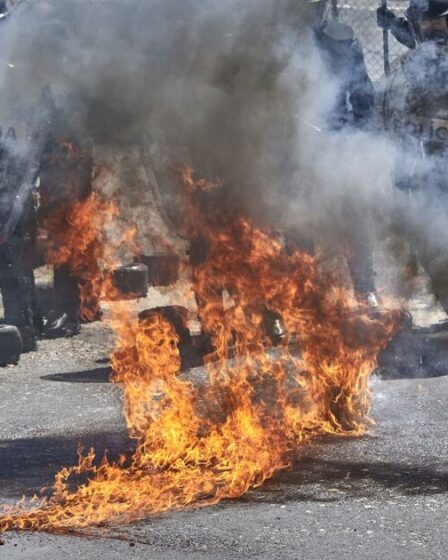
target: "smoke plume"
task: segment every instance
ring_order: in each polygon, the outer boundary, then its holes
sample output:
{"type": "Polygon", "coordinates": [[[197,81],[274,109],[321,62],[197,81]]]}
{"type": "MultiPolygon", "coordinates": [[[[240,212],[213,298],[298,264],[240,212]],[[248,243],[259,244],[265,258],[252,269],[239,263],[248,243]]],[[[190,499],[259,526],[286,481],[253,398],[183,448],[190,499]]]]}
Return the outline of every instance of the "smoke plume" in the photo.
{"type": "MultiPolygon", "coordinates": [[[[239,0],[132,0],[108,1],[54,0],[22,3],[0,30],[2,52],[0,113],[5,116],[32,106],[38,113],[43,90],[48,92],[63,124],[73,133],[90,137],[94,144],[108,144],[123,148],[130,145],[142,145],[146,165],[151,168],[173,216],[181,215],[172,168],[180,164],[190,164],[201,177],[222,180],[226,188],[224,204],[251,214],[255,219],[284,228],[298,239],[310,238],[336,245],[350,232],[353,215],[367,212],[384,220],[390,209],[392,154],[386,140],[367,132],[326,133],[324,116],[331,106],[339,86],[323,64],[311,32],[312,18],[308,3],[294,0],[259,0],[250,3],[239,0]]],[[[135,170],[130,169],[130,183],[135,170]]]]}

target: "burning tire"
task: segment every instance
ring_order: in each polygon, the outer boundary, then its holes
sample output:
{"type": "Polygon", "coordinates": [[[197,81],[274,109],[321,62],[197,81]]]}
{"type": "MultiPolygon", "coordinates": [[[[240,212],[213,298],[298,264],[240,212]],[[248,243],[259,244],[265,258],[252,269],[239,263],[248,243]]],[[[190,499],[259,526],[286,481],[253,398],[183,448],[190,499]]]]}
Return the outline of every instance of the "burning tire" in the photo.
{"type": "Polygon", "coordinates": [[[188,314],[188,310],[181,306],[174,306],[155,307],[157,308],[145,310],[140,313],[138,317],[140,322],[147,320],[157,315],[164,317],[173,327],[179,339],[180,346],[191,345],[192,341],[191,335],[187,325],[188,314]]]}
{"type": "Polygon", "coordinates": [[[112,275],[114,285],[122,295],[138,298],[142,298],[146,297],[148,289],[148,267],[144,264],[135,263],[133,264],[125,265],[115,270],[112,275]]]}
{"type": "Polygon", "coordinates": [[[10,364],[17,364],[19,360],[23,347],[21,335],[17,327],[10,325],[0,325],[0,368],[10,364]]]}

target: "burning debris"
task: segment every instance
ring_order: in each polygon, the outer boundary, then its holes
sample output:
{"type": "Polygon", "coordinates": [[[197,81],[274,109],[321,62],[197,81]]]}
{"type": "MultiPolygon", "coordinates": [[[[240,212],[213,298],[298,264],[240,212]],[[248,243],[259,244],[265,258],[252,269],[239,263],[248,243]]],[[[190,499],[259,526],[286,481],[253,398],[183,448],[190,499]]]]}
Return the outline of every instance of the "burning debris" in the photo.
{"type": "MultiPolygon", "coordinates": [[[[102,319],[117,337],[111,360],[114,382],[122,388],[126,423],[134,447],[116,460],[96,457],[94,449],[80,450],[78,464],[60,469],[50,490],[1,509],[0,530],[60,530],[127,523],[165,511],[209,505],[240,496],[294,462],[300,447],[322,435],[359,436],[371,425],[369,380],[378,356],[398,327],[401,311],[355,293],[340,265],[362,236],[353,223],[355,217],[365,234],[367,216],[392,208],[385,192],[391,184],[392,157],[389,143],[363,130],[339,129],[347,124],[347,93],[327,70],[314,42],[345,41],[345,47],[336,53],[345,63],[356,62],[363,72],[364,95],[358,98],[359,122],[364,122],[363,103],[373,112],[373,90],[352,31],[333,25],[316,28],[309,4],[299,8],[294,0],[263,1],[250,6],[235,0],[228,3],[188,0],[158,1],[107,8],[95,2],[88,14],[103,16],[101,29],[79,9],[80,3],[70,1],[36,6],[20,20],[30,32],[20,41],[7,42],[17,64],[17,81],[5,87],[7,101],[45,88],[55,121],[42,111],[34,124],[65,125],[74,133],[56,143],[56,154],[42,159],[42,139],[34,143],[32,172],[40,166],[42,185],[62,185],[54,206],[40,224],[47,232],[46,261],[74,280],[82,318],[88,321],[101,317],[101,301],[107,301],[107,311],[102,319]],[[150,270],[158,255],[145,255],[140,239],[151,239],[153,247],[170,245],[148,222],[145,212],[121,222],[118,197],[105,197],[91,188],[93,153],[124,151],[124,146],[154,167],[149,183],[164,179],[162,202],[189,248],[189,263],[184,260],[181,272],[189,269],[200,322],[206,380],[198,384],[182,370],[182,344],[193,344],[186,310],[160,307],[137,314],[128,299],[146,294],[148,282],[166,285],[179,276],[179,255],[164,255],[165,271],[150,270]],[[345,101],[335,129],[325,119],[336,97],[345,101]],[[318,87],[320,75],[329,79],[325,87],[318,87]],[[123,268],[123,255],[134,263],[123,268]],[[327,267],[330,253],[337,266],[327,267]],[[83,150],[73,139],[83,138],[83,150]]],[[[129,196],[141,200],[132,183],[138,173],[131,161],[122,181],[129,196]]]]}
{"type": "Polygon", "coordinates": [[[117,336],[117,345],[112,354],[113,381],[123,387],[125,413],[129,434],[135,441],[135,450],[131,456],[123,455],[118,461],[96,460],[94,450],[79,453],[79,465],[62,469],[56,476],[50,495],[3,509],[0,525],[1,530],[24,529],[53,530],[128,522],[168,510],[213,504],[223,499],[238,497],[292,463],[297,447],[322,434],[361,435],[369,423],[368,415],[370,400],[368,380],[378,354],[393,334],[399,317],[399,312],[386,311],[373,318],[363,310],[349,292],[319,271],[317,259],[297,249],[287,253],[276,237],[257,227],[246,217],[236,215],[221,217],[218,223],[211,214],[201,215],[199,206],[192,202],[194,225],[206,239],[209,249],[206,259],[198,268],[195,287],[200,298],[209,303],[209,296],[225,289],[231,294],[234,305],[226,309],[216,304],[216,295],[203,310],[204,329],[211,334],[215,357],[207,361],[208,383],[200,388],[180,375],[179,339],[171,323],[161,315],[149,314],[137,322],[125,302],[111,303],[110,324],[117,336]],[[262,328],[264,306],[281,315],[288,333],[273,356],[262,328]],[[201,414],[199,403],[205,399],[209,403],[221,403],[222,415],[217,419],[201,414]]]}

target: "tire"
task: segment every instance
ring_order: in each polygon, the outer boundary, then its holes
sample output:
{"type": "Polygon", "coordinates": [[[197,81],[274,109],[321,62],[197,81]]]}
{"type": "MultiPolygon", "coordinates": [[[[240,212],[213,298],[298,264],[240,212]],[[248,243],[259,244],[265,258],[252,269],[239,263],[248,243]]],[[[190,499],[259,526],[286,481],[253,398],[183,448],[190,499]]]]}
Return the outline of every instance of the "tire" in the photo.
{"type": "Polygon", "coordinates": [[[135,263],[133,264],[125,265],[113,271],[112,276],[114,286],[125,296],[129,296],[137,298],[143,298],[147,296],[148,286],[148,267],[144,264],[135,263]]]}
{"type": "Polygon", "coordinates": [[[22,339],[19,331],[17,327],[10,325],[0,325],[0,368],[10,364],[17,364],[19,360],[23,347],[22,339]]]}
{"type": "Polygon", "coordinates": [[[166,306],[145,310],[138,314],[139,321],[144,321],[156,315],[161,315],[170,322],[179,338],[180,345],[190,345],[192,342],[191,334],[187,326],[188,310],[181,306],[166,306]]]}

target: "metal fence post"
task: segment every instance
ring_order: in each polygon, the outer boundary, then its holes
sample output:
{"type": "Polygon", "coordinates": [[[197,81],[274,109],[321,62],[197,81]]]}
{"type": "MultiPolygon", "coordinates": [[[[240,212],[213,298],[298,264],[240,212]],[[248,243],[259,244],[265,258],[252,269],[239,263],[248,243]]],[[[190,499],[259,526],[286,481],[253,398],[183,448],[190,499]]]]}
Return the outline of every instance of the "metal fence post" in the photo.
{"type": "Polygon", "coordinates": [[[337,19],[338,17],[338,0],[331,0],[331,11],[333,19],[337,19]]]}
{"type": "MultiPolygon", "coordinates": [[[[388,74],[389,76],[390,70],[389,45],[389,31],[385,28],[383,31],[383,49],[384,71],[387,77],[388,74]]],[[[387,0],[381,0],[381,6],[383,9],[387,9],[387,0]]]]}
{"type": "MultiPolygon", "coordinates": [[[[376,14],[378,7],[386,7],[391,5],[391,1],[385,0],[331,0],[329,7],[332,15],[337,14],[338,21],[350,25],[353,29],[362,46],[369,75],[374,82],[381,80],[385,73],[389,73],[394,60],[403,55],[409,49],[391,37],[390,32],[383,30],[378,26],[376,14]]],[[[398,17],[404,15],[409,0],[394,0],[393,6],[394,12],[398,17]]]]}

